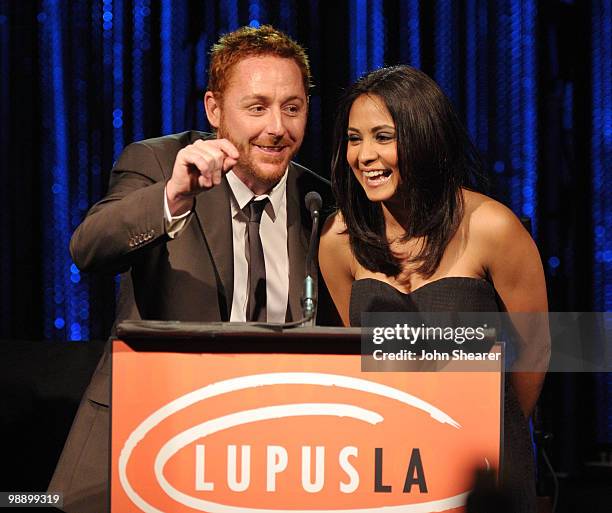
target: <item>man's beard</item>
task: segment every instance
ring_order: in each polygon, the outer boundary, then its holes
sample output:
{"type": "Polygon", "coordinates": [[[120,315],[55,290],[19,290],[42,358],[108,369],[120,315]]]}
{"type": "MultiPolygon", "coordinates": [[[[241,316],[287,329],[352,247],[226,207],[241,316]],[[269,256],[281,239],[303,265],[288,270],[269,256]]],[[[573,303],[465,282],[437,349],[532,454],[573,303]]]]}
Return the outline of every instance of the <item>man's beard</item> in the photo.
{"type": "MultiPolygon", "coordinates": [[[[238,162],[234,165],[233,170],[238,176],[242,175],[253,179],[259,183],[271,188],[277,184],[285,173],[287,165],[295,153],[290,154],[288,158],[284,154],[277,157],[273,155],[264,155],[266,163],[278,165],[273,171],[264,171],[254,159],[252,153],[253,148],[249,140],[242,144],[232,138],[230,131],[225,128],[222,121],[217,131],[217,137],[229,140],[237,149],[239,153],[238,162]]],[[[283,140],[277,143],[270,141],[261,144],[265,145],[272,145],[276,144],[287,145],[287,143],[283,140]]]]}

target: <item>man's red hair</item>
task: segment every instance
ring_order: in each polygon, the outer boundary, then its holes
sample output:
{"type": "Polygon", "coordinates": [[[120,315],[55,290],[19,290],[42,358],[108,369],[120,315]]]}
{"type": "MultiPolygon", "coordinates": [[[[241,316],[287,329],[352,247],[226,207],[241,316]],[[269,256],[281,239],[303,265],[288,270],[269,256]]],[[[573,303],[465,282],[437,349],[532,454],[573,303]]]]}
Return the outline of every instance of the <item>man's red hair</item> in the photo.
{"type": "Polygon", "coordinates": [[[209,70],[207,90],[221,97],[226,88],[231,77],[232,68],[243,59],[256,56],[274,56],[291,59],[297,64],[301,72],[305,91],[307,96],[311,84],[310,65],[304,49],[287,35],[269,25],[263,25],[257,28],[249,27],[244,27],[224,35],[219,40],[212,48],[209,70]]]}

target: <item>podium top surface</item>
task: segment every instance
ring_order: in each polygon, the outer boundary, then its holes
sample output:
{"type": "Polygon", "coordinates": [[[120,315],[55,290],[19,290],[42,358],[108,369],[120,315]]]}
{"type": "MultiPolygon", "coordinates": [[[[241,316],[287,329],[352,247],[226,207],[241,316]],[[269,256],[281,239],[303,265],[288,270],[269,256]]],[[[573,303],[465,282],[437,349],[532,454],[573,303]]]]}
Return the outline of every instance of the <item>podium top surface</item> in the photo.
{"type": "MultiPolygon", "coordinates": [[[[267,353],[373,355],[373,347],[367,331],[360,328],[328,327],[309,327],[289,328],[279,324],[264,325],[260,323],[229,323],[219,322],[205,323],[170,321],[124,321],[117,326],[115,339],[128,345],[132,350],[146,352],[223,353],[267,353]],[[365,333],[366,339],[361,338],[365,333]]],[[[495,351],[503,354],[501,345],[490,338],[483,346],[480,341],[473,348],[469,343],[461,344],[462,352],[488,353],[496,345],[495,351]]],[[[398,359],[401,370],[406,370],[404,358],[382,358],[382,363],[378,362],[379,358],[374,358],[374,367],[366,370],[377,370],[383,363],[398,359]]],[[[488,358],[459,358],[468,361],[475,360],[476,370],[488,370],[479,362],[488,358]]],[[[442,341],[441,351],[448,353],[448,341],[442,341]]],[[[435,352],[436,345],[425,345],[422,349],[435,352]]],[[[401,346],[390,348],[391,352],[401,350],[401,346]]],[[[469,370],[472,368],[458,368],[453,370],[469,370]]],[[[498,366],[500,361],[496,358],[494,364],[498,366]]],[[[428,340],[427,344],[436,343],[428,340]]]]}

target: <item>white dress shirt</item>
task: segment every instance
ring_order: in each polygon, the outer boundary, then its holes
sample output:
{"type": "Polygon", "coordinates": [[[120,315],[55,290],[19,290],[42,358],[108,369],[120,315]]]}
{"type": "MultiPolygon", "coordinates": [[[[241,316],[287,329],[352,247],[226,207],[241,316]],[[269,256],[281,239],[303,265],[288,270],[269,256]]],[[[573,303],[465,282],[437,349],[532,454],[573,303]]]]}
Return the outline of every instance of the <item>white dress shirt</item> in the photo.
{"type": "MultiPolygon", "coordinates": [[[[287,243],[287,215],[286,188],[288,169],[278,183],[268,194],[258,196],[257,198],[269,197],[269,202],[265,209],[260,222],[260,232],[266,269],[267,322],[285,322],[288,303],[289,281],[289,267],[287,243]]],[[[232,232],[233,242],[233,297],[230,317],[230,321],[245,322],[248,298],[248,262],[247,217],[242,210],[255,195],[231,170],[226,175],[232,193],[231,198],[232,232]]],[[[171,217],[166,198],[164,193],[164,206],[166,231],[171,238],[177,237],[190,220],[189,212],[177,217],[171,217]]]]}

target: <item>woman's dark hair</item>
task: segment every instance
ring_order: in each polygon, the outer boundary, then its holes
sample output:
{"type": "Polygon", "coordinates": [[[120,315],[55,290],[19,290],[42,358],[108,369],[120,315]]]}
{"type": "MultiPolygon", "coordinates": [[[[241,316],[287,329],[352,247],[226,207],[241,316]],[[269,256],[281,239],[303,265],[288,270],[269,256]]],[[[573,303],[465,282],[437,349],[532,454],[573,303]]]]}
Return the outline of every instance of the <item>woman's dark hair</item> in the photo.
{"type": "Polygon", "coordinates": [[[404,205],[407,222],[404,240],[422,236],[425,241],[419,253],[409,260],[417,264],[416,271],[425,276],[430,277],[439,265],[446,247],[457,230],[463,215],[463,203],[461,187],[477,191],[484,183],[481,164],[476,150],[450,102],[435,82],[422,72],[409,66],[402,65],[375,70],[365,75],[347,90],[339,105],[334,132],[331,180],[336,202],[346,224],[352,249],[359,263],[369,270],[396,277],[401,271],[401,263],[391,250],[385,231],[385,224],[381,204],[370,201],[348,165],[346,157],[348,119],[353,102],[361,95],[378,96],[387,108],[395,124],[397,148],[398,167],[401,178],[398,194],[404,205]]]}

